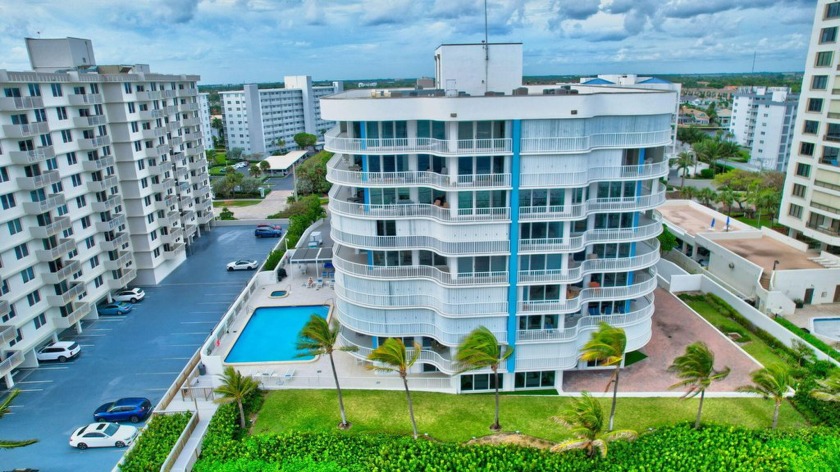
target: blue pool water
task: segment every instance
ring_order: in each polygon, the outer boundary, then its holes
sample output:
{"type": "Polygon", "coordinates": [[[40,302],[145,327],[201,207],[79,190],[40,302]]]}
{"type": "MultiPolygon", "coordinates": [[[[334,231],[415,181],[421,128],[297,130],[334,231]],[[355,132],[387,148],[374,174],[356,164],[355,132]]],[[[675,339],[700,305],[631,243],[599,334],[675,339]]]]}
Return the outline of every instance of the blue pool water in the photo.
{"type": "Polygon", "coordinates": [[[310,360],[315,357],[296,357],[299,351],[295,349],[298,334],[313,313],[326,318],[330,308],[323,305],[311,306],[261,307],[256,309],[225,359],[227,363],[275,362],[282,361],[310,360]]]}
{"type": "Polygon", "coordinates": [[[840,341],[840,318],[816,318],[812,320],[813,326],[813,331],[818,334],[828,337],[835,340],[840,341]]]}

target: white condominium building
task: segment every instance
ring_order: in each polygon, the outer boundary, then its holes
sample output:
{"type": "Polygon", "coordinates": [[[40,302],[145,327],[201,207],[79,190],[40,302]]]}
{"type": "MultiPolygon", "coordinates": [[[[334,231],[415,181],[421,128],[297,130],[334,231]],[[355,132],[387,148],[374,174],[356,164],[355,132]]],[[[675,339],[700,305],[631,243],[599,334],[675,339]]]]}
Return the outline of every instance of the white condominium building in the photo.
{"type": "Polygon", "coordinates": [[[10,387],[13,368],[37,364],[33,350],[69,326],[81,330],[80,319],[97,316],[95,304],[129,283],[156,284],[186,258],[185,245],[201,234],[199,227],[212,219],[209,184],[197,110],[197,76],[153,74],[146,65],[120,66],[96,66],[90,40],[68,38],[64,39],[26,39],[33,71],[13,72],[0,69],[0,295],[0,375],[10,387]]]}
{"type": "Polygon", "coordinates": [[[794,135],[796,112],[799,96],[791,93],[788,87],[741,87],[734,95],[728,128],[735,142],[750,149],[750,163],[757,168],[782,172],[786,171],[794,135]]]}
{"type": "Polygon", "coordinates": [[[822,249],[840,255],[840,98],[834,94],[840,87],[838,32],[840,25],[840,1],[818,0],[816,12],[806,63],[790,161],[788,168],[779,221],[790,229],[790,237],[803,237],[818,241],[822,249]]]}
{"type": "Polygon", "coordinates": [[[434,90],[354,90],[321,99],[324,118],[338,122],[325,136],[325,149],[336,153],[328,165],[328,180],[333,183],[329,203],[336,274],[336,319],[341,323],[341,342],[359,347],[352,355],[363,358],[389,336],[423,346],[415,371],[462,391],[487,390],[495,385],[486,370],[457,376],[453,359],[457,345],[468,332],[483,324],[503,343],[515,347],[515,354],[503,367],[502,389],[560,387],[563,371],[582,367],[578,352],[601,320],[627,330],[629,351],[641,348],[650,340],[660,225],[652,211],[666,199],[660,179],[668,174],[665,149],[671,142],[676,95],[673,91],[583,85],[522,87],[522,44],[444,44],[436,50],[436,86],[434,90]]]}
{"type": "Polygon", "coordinates": [[[335,124],[321,118],[320,107],[320,98],[344,91],[342,82],[335,82],[330,86],[313,86],[310,76],[286,76],[284,80],[285,88],[279,89],[259,89],[256,84],[247,84],[242,91],[220,92],[224,117],[225,138],[228,149],[241,148],[246,155],[259,153],[265,155],[296,147],[293,136],[301,132],[314,134],[321,139],[322,134],[335,124]]]}
{"type": "Polygon", "coordinates": [[[199,116],[201,123],[202,139],[205,149],[214,149],[213,134],[213,129],[211,125],[211,117],[209,99],[209,93],[198,93],[199,112],[199,116]]]}

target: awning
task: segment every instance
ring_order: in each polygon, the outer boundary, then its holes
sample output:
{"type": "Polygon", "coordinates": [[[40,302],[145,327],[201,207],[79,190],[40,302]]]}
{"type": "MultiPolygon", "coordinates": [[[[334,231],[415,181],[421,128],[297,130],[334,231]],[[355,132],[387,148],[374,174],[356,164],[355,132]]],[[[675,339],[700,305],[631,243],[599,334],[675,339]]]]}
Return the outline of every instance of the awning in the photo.
{"type": "Polygon", "coordinates": [[[318,263],[322,262],[331,264],[331,260],[333,255],[333,247],[319,247],[317,248],[301,248],[295,249],[294,253],[291,257],[290,261],[294,264],[313,263],[318,263]]]}

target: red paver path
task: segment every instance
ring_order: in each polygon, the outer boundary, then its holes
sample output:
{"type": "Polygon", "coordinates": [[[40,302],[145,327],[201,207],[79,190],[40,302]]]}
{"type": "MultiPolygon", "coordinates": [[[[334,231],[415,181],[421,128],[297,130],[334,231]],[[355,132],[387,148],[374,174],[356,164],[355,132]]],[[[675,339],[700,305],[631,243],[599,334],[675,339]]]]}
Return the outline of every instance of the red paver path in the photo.
{"type": "MultiPolygon", "coordinates": [[[[749,372],[761,367],[701,317],[684,305],[675,296],[660,288],[655,291],[655,312],[652,319],[652,339],[641,351],[649,357],[622,370],[618,392],[668,392],[668,387],[680,380],[666,370],[674,358],[684,353],[686,346],[696,341],[704,341],[716,356],[715,368],[720,369],[724,366],[729,366],[732,371],[725,380],[713,383],[706,391],[713,392],[733,392],[739,386],[751,384],[749,372]]],[[[611,371],[564,371],[563,392],[579,392],[583,390],[598,392],[603,391],[612,373],[611,371]]]]}

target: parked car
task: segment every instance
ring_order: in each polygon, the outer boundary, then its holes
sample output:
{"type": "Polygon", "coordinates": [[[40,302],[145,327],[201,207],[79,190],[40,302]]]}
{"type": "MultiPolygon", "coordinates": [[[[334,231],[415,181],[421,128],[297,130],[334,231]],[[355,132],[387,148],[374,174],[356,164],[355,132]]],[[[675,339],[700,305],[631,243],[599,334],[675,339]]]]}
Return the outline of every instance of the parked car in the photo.
{"type": "Polygon", "coordinates": [[[97,308],[99,315],[103,316],[118,315],[124,315],[132,311],[133,307],[132,304],[124,302],[113,302],[100,305],[97,308]]]}
{"type": "Polygon", "coordinates": [[[123,302],[129,302],[133,304],[143,300],[145,296],[145,292],[139,288],[135,288],[131,289],[127,289],[116,292],[112,297],[114,301],[123,302]]]}
{"type": "Polygon", "coordinates": [[[58,341],[50,344],[40,349],[36,355],[37,361],[54,361],[65,362],[69,359],[75,358],[80,353],[81,349],[79,345],[75,342],[69,341],[58,341]]]}
{"type": "Polygon", "coordinates": [[[237,260],[227,264],[227,271],[242,270],[255,270],[259,263],[255,260],[237,260]]]}
{"type": "Polygon", "coordinates": [[[113,402],[106,403],[97,408],[93,415],[95,421],[102,422],[110,422],[129,421],[133,423],[137,423],[147,418],[152,413],[152,406],[149,399],[140,397],[120,398],[113,402]]]}
{"type": "Polygon", "coordinates": [[[255,227],[260,228],[271,228],[279,230],[282,230],[282,226],[281,225],[273,224],[259,224],[255,227]]]}
{"type": "Polygon", "coordinates": [[[116,423],[104,422],[106,423],[93,423],[76,429],[69,439],[69,445],[82,450],[92,447],[125,447],[133,443],[136,439],[138,435],[138,430],[135,426],[120,425],[116,423]]]}
{"type": "Polygon", "coordinates": [[[282,237],[282,230],[270,227],[257,227],[254,232],[255,237],[259,238],[268,237],[282,237]]]}

